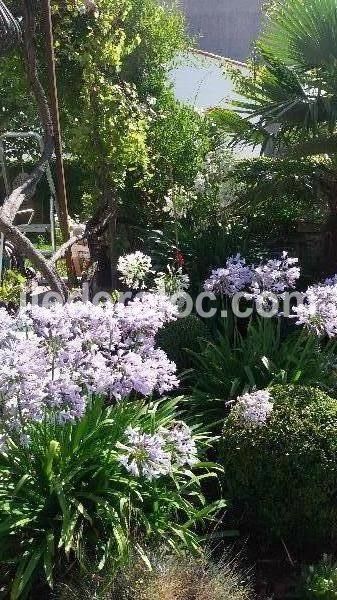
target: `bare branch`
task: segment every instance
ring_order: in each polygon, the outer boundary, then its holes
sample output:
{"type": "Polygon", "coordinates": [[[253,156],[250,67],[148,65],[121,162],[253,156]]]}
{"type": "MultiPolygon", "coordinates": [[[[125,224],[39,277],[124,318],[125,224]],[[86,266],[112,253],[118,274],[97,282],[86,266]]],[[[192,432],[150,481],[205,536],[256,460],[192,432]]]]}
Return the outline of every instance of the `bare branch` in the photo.
{"type": "Polygon", "coordinates": [[[8,240],[13,244],[14,248],[33,263],[34,265],[42,274],[48,282],[52,290],[59,293],[63,301],[67,300],[68,292],[67,287],[58,274],[55,268],[52,267],[42,254],[38,251],[36,249],[27,237],[15,226],[1,218],[0,221],[0,229],[8,240]]]}
{"type": "Polygon", "coordinates": [[[23,184],[15,189],[8,197],[0,209],[0,230],[14,246],[16,250],[29,259],[42,273],[48,281],[53,290],[57,291],[65,300],[67,296],[67,288],[53,265],[48,263],[41,253],[36,250],[27,237],[22,234],[18,228],[13,225],[15,217],[24,201],[28,199],[34,194],[37,184],[43,175],[52,156],[54,147],[53,126],[46,96],[38,77],[36,52],[34,43],[35,33],[35,17],[31,0],[23,0],[23,29],[24,51],[26,66],[26,71],[29,84],[36,101],[42,126],[44,131],[44,146],[41,158],[37,166],[23,184]]]}
{"type": "Polygon", "coordinates": [[[73,244],[82,239],[83,239],[83,236],[73,236],[66,242],[54,253],[49,262],[50,266],[51,265],[55,264],[58,260],[62,259],[70,248],[71,248],[73,244]]]}

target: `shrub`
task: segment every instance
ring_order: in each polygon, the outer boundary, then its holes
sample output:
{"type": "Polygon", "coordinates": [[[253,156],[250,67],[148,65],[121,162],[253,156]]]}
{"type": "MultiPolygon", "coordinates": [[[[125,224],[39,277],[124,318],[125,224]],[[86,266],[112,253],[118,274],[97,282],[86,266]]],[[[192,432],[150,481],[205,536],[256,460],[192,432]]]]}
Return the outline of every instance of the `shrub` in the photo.
{"type": "Polygon", "coordinates": [[[102,568],[108,556],[115,567],[128,559],[130,547],[148,563],[148,559],[142,545],[145,540],[164,542],[177,551],[185,547],[193,551],[198,548],[199,538],[194,526],[211,517],[216,505],[206,505],[200,487],[200,476],[209,471],[197,460],[196,451],[200,438],[192,439],[188,430],[177,418],[176,408],[177,400],[146,404],[140,401],[120,402],[114,407],[104,408],[103,401],[96,396],[80,421],[59,424],[52,416],[26,426],[25,441],[15,432],[8,434],[0,455],[0,562],[8,564],[15,572],[11,586],[11,598],[14,600],[27,592],[37,578],[46,579],[52,585],[55,568],[74,560],[81,563],[83,549],[89,549],[97,558],[102,568]]]}
{"type": "Polygon", "coordinates": [[[281,320],[257,318],[255,321],[251,321],[246,332],[242,334],[236,330],[232,331],[230,327],[219,333],[215,342],[208,343],[203,352],[194,354],[195,362],[194,388],[190,402],[191,410],[197,420],[201,418],[210,426],[221,426],[228,411],[229,403],[239,395],[249,390],[266,388],[268,385],[281,383],[319,386],[330,394],[336,384],[334,368],[336,343],[332,341],[327,344],[321,344],[315,335],[308,335],[305,331],[297,330],[287,334],[281,330],[281,320]]]}
{"type": "Polygon", "coordinates": [[[153,571],[146,570],[143,564],[133,561],[128,569],[123,569],[113,581],[93,577],[88,584],[72,586],[60,586],[62,600],[96,599],[107,600],[188,600],[192,599],[197,600],[249,600],[253,595],[249,579],[246,574],[242,573],[236,562],[225,557],[217,563],[203,558],[196,558],[190,555],[182,557],[159,555],[157,549],[155,564],[153,571]]]}
{"type": "Polygon", "coordinates": [[[226,480],[228,488],[227,492],[242,515],[243,526],[267,540],[283,539],[294,546],[315,545],[324,548],[337,537],[337,509],[335,498],[337,478],[336,453],[337,402],[318,389],[292,386],[277,386],[269,390],[273,407],[269,415],[266,410],[264,424],[259,421],[249,398],[245,397],[235,407],[226,421],[223,433],[222,448],[226,480]],[[244,414],[253,416],[256,421],[244,418],[244,414]],[[244,404],[246,413],[241,410],[244,404]]]}
{"type": "Polygon", "coordinates": [[[299,595],[304,600],[336,600],[337,596],[337,565],[331,558],[326,555],[323,558],[318,564],[307,567],[303,573],[303,579],[299,595]]]}
{"type": "Polygon", "coordinates": [[[4,275],[2,283],[0,286],[0,305],[8,306],[11,308],[18,307],[20,303],[20,293],[24,290],[24,286],[26,282],[26,278],[21,274],[17,271],[11,270],[7,270],[4,275]]]}
{"type": "Polygon", "coordinates": [[[210,339],[210,333],[207,327],[201,319],[193,314],[189,316],[167,324],[157,333],[157,343],[160,348],[164,350],[168,357],[172,361],[177,365],[178,371],[182,371],[191,368],[193,364],[193,359],[189,351],[195,351],[198,347],[202,348],[206,341],[210,339]]]}

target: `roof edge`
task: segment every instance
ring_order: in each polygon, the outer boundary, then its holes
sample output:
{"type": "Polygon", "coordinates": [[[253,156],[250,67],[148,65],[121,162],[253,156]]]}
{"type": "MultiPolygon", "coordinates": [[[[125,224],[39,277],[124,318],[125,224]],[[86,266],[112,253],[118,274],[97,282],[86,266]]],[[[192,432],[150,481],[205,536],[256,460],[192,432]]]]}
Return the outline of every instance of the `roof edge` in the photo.
{"type": "Polygon", "coordinates": [[[196,48],[190,47],[188,51],[198,55],[203,56],[227,63],[229,63],[239,67],[243,67],[247,68],[247,63],[236,60],[219,55],[196,48]]]}

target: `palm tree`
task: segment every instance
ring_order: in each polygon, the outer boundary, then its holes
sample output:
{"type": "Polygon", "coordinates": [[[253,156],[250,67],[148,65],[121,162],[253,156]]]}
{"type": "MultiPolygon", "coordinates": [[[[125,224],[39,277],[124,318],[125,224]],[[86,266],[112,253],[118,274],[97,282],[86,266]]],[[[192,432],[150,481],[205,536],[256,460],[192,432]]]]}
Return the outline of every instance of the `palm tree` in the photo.
{"type": "MultiPolygon", "coordinates": [[[[267,10],[265,29],[256,44],[256,60],[248,76],[236,70],[231,71],[235,86],[242,99],[234,102],[233,110],[215,109],[213,113],[214,118],[226,133],[231,135],[231,144],[261,145],[261,154],[273,154],[270,159],[254,159],[254,168],[250,170],[248,201],[256,201],[262,189],[265,198],[269,199],[289,189],[291,196],[297,164],[297,182],[305,182],[303,189],[311,203],[315,203],[319,196],[321,210],[326,213],[329,229],[335,231],[329,251],[331,261],[336,267],[337,257],[337,0],[273,0],[267,10]]],[[[248,162],[236,165],[233,175],[242,174],[242,168],[248,168],[248,162]]]]}

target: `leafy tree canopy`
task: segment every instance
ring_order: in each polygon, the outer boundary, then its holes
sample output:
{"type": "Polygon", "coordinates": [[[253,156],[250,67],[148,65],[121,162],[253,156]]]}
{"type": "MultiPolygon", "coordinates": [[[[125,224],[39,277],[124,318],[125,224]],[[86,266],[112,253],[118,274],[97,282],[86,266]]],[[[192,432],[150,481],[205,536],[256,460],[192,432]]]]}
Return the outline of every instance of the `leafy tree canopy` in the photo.
{"type": "MultiPolygon", "coordinates": [[[[180,12],[155,0],[77,0],[59,0],[53,3],[53,17],[62,130],[65,150],[78,158],[86,173],[83,189],[89,205],[108,189],[117,189],[126,205],[131,196],[140,205],[157,204],[174,181],[190,186],[211,140],[209,124],[192,109],[180,105],[175,99],[168,82],[167,72],[177,55],[188,47],[189,41],[185,35],[184,20],[180,12]]],[[[28,96],[21,57],[17,53],[3,61],[0,77],[0,129],[20,129],[38,127],[35,107],[28,96]]],[[[41,70],[45,70],[44,59],[43,32],[41,28],[39,40],[41,70]]]]}

